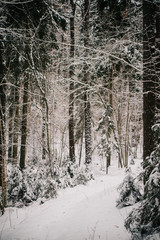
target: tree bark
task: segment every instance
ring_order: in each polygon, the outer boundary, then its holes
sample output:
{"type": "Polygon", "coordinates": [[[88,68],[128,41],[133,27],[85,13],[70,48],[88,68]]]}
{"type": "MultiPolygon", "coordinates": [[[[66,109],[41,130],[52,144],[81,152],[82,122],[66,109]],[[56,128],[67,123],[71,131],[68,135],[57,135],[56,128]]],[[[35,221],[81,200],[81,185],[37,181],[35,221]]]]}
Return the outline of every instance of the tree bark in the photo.
{"type": "Polygon", "coordinates": [[[71,161],[74,162],[75,162],[75,149],[74,132],[74,83],[73,79],[74,73],[74,63],[75,41],[75,28],[74,24],[75,10],[76,6],[73,0],[70,0],[70,4],[72,9],[72,15],[70,18],[70,44],[71,42],[70,51],[70,55],[71,63],[69,71],[70,82],[69,85],[69,156],[71,161]]]}
{"type": "MultiPolygon", "coordinates": [[[[145,163],[147,156],[148,158],[154,149],[155,145],[154,137],[152,131],[152,126],[154,125],[155,121],[155,75],[156,77],[155,70],[154,62],[155,50],[155,2],[154,4],[152,0],[143,0],[143,159],[144,163],[145,163]]],[[[147,176],[144,176],[144,184],[147,180],[147,176]]]]}
{"type": "Polygon", "coordinates": [[[41,102],[42,106],[42,159],[45,160],[46,158],[46,111],[45,100],[42,96],[42,104],[41,102]]]}
{"type": "MultiPolygon", "coordinates": [[[[5,105],[6,101],[5,94],[5,88],[4,84],[5,84],[3,77],[4,79],[5,69],[3,63],[3,56],[2,58],[3,50],[2,43],[0,40],[0,186],[2,186],[3,178],[3,171],[4,165],[3,167],[4,156],[4,152],[3,152],[5,140],[5,105]]],[[[1,37],[0,39],[1,41],[1,37]]]]}
{"type": "Polygon", "coordinates": [[[89,14],[90,2],[89,0],[85,0],[84,3],[84,44],[85,50],[84,48],[85,54],[85,61],[84,66],[85,64],[84,71],[84,81],[85,85],[84,98],[85,119],[85,162],[86,164],[90,164],[92,160],[92,156],[91,137],[91,107],[90,102],[89,85],[90,79],[89,72],[89,68],[87,64],[88,56],[89,38],[89,14]]]}
{"type": "Polygon", "coordinates": [[[11,89],[11,100],[10,98],[11,105],[9,109],[9,129],[8,144],[9,142],[8,151],[8,162],[10,162],[14,164],[17,164],[18,160],[18,143],[19,125],[19,92],[18,88],[14,87],[16,88],[11,89]]]}
{"type": "Polygon", "coordinates": [[[22,114],[21,131],[21,140],[20,157],[20,168],[22,171],[25,167],[26,153],[26,149],[27,133],[27,122],[28,106],[28,97],[29,81],[28,76],[27,76],[24,82],[24,87],[23,104],[22,114]]]}
{"type": "MultiPolygon", "coordinates": [[[[155,52],[156,50],[155,57],[155,61],[156,77],[155,89],[156,99],[156,122],[160,123],[160,3],[157,2],[156,5],[156,37],[155,41],[156,43],[156,47],[155,52]]],[[[159,142],[157,143],[160,143],[160,139],[159,142]]]]}
{"type": "Polygon", "coordinates": [[[19,136],[19,92],[18,88],[15,88],[14,96],[15,106],[15,110],[14,123],[14,127],[13,142],[13,163],[16,164],[17,164],[18,160],[18,142],[19,138],[18,140],[19,136]]]}
{"type": "Polygon", "coordinates": [[[4,214],[4,210],[6,201],[5,180],[5,107],[6,103],[5,90],[5,80],[4,82],[5,68],[3,62],[3,49],[1,35],[0,38],[0,187],[2,187],[2,214],[4,214]]]}

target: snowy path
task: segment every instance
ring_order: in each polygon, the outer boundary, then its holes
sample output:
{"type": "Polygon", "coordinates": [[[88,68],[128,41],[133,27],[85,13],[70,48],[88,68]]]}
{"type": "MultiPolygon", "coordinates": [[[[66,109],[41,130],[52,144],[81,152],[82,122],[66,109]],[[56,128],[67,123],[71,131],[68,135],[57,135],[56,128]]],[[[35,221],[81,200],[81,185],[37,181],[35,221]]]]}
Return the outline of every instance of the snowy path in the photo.
{"type": "Polygon", "coordinates": [[[21,209],[15,209],[15,208],[7,210],[4,216],[0,217],[0,240],[100,240],[131,240],[130,236],[125,229],[123,225],[124,221],[130,210],[126,208],[120,210],[115,207],[118,194],[116,188],[122,180],[124,175],[122,174],[121,170],[113,169],[108,176],[103,176],[99,177],[95,180],[91,181],[85,186],[78,186],[74,188],[62,190],[56,199],[50,200],[42,205],[34,204],[29,207],[21,209]]]}

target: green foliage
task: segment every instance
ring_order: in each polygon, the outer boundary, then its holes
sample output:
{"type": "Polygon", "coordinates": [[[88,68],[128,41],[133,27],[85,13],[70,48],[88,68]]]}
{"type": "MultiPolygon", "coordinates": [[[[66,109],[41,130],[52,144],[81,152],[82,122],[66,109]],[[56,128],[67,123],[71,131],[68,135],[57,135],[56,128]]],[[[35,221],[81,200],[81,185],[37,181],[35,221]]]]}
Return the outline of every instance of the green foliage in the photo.
{"type": "MultiPolygon", "coordinates": [[[[157,143],[156,149],[153,151],[149,158],[146,159],[145,170],[145,176],[148,180],[146,181],[144,189],[145,189],[144,195],[144,199],[143,200],[138,207],[133,210],[128,217],[125,222],[125,226],[132,234],[133,239],[141,239],[146,236],[153,233],[158,232],[160,232],[160,190],[159,192],[160,186],[160,144],[157,143]]],[[[158,124],[157,124],[153,126],[153,130],[155,131],[155,137],[156,135],[158,140],[159,139],[160,125],[158,124]]]]}

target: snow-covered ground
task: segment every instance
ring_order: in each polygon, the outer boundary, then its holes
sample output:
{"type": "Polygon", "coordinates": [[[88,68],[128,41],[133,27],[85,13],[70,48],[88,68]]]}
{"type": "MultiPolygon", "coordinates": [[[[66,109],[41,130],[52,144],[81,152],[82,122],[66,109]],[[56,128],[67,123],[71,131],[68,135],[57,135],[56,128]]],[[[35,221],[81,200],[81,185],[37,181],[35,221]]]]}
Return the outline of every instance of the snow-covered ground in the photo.
{"type": "Polygon", "coordinates": [[[7,209],[4,215],[0,219],[0,240],[90,240],[130,240],[131,238],[129,233],[124,229],[124,220],[133,207],[129,207],[121,209],[116,208],[116,201],[118,197],[117,186],[123,181],[124,175],[124,170],[113,166],[110,167],[108,175],[103,174],[96,177],[95,180],[92,180],[85,185],[81,185],[71,188],[60,190],[56,199],[49,200],[41,205],[37,202],[28,207],[22,208],[23,209],[11,208],[7,209]]]}

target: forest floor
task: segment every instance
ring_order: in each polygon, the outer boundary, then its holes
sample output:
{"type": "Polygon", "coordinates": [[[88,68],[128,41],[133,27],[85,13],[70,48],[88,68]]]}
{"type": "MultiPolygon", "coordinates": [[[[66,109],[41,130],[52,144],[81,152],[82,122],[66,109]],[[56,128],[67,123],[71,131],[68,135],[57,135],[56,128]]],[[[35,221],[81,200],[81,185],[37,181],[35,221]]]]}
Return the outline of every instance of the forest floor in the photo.
{"type": "Polygon", "coordinates": [[[109,168],[109,174],[106,176],[104,172],[95,174],[95,179],[90,181],[85,185],[80,185],[73,188],[69,188],[59,191],[57,198],[46,201],[45,203],[40,205],[38,201],[30,206],[22,208],[7,208],[5,214],[0,219],[0,240],[130,240],[131,237],[124,227],[124,221],[128,215],[132,208],[133,207],[126,207],[119,210],[116,206],[116,202],[118,195],[117,187],[122,182],[125,175],[124,169],[118,169],[116,165],[109,168]]]}

